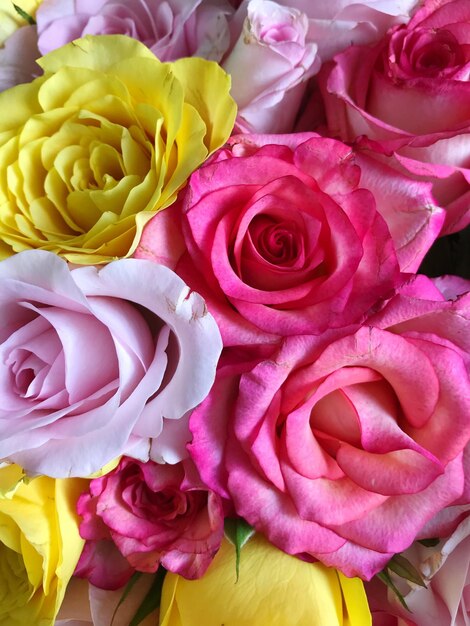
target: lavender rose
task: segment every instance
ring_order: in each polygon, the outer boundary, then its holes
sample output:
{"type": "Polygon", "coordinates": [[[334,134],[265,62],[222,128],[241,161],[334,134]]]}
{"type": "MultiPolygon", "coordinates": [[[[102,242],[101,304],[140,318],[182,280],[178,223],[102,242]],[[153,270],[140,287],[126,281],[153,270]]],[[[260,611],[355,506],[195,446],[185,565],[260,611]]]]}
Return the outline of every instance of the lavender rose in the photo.
{"type": "Polygon", "coordinates": [[[212,60],[219,61],[229,45],[228,18],[234,11],[229,3],[221,0],[43,0],[36,17],[38,30],[38,48],[44,54],[86,34],[123,34],[142,41],[162,61],[169,61],[188,56],[198,56],[212,60]]]}
{"type": "Polygon", "coordinates": [[[24,251],[0,263],[0,392],[2,399],[0,410],[0,458],[16,462],[29,472],[58,477],[87,476],[123,453],[145,460],[177,462],[186,455],[188,412],[206,396],[212,384],[221,347],[220,334],[201,297],[190,290],[177,275],[167,268],[148,261],[130,259],[113,262],[101,269],[90,266],[69,270],[66,263],[54,254],[43,251],[24,251]]]}

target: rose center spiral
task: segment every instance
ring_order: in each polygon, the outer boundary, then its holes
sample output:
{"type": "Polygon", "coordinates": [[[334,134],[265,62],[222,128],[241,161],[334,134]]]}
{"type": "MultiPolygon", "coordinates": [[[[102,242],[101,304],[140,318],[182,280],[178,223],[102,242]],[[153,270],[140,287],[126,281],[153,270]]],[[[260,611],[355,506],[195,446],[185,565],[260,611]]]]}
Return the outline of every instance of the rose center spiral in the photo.
{"type": "Polygon", "coordinates": [[[250,226],[249,233],[257,251],[264,260],[274,265],[281,266],[290,266],[296,261],[303,248],[303,242],[302,235],[296,223],[292,221],[286,220],[278,222],[269,217],[263,216],[259,216],[259,218],[254,220],[250,226]]]}

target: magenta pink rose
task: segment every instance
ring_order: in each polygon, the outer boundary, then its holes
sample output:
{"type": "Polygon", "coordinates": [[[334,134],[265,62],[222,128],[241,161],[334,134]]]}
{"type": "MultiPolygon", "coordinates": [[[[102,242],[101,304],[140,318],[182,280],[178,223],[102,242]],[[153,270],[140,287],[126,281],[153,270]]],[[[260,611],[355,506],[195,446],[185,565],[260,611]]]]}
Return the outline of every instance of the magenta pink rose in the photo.
{"type": "Polygon", "coordinates": [[[74,575],[88,578],[92,584],[101,588],[114,589],[122,586],[135,570],[142,572],[156,572],[160,564],[168,570],[192,579],[201,577],[206,570],[220,546],[223,534],[223,514],[221,498],[202,484],[192,464],[188,461],[175,465],[159,465],[151,462],[143,463],[124,457],[117,468],[104,476],[90,481],[90,491],[79,498],[77,510],[83,519],[80,525],[80,534],[87,542],[74,575]]]}
{"type": "Polygon", "coordinates": [[[432,181],[434,194],[438,204],[446,208],[447,215],[443,233],[455,232],[470,223],[470,171],[469,167],[470,151],[470,85],[468,81],[470,62],[470,6],[467,0],[428,0],[407,25],[393,28],[381,42],[372,48],[368,46],[351,46],[336,56],[333,65],[322,72],[322,78],[329,132],[349,142],[360,138],[360,145],[399,170],[407,172],[415,178],[432,181]]]}
{"type": "Polygon", "coordinates": [[[411,544],[427,521],[460,497],[464,490],[463,452],[470,438],[470,295],[446,302],[429,279],[422,276],[407,285],[362,326],[357,325],[318,336],[287,337],[278,352],[241,375],[231,365],[220,369],[213,391],[191,416],[190,427],[194,436],[189,450],[206,484],[232,503],[237,513],[284,551],[305,558],[317,558],[349,575],[368,579],[384,567],[393,554],[403,551],[411,544]]]}
{"type": "Polygon", "coordinates": [[[222,0],[43,0],[37,11],[38,45],[41,53],[45,54],[77,38],[87,35],[112,34],[124,34],[139,40],[149,47],[160,60],[169,61],[188,56],[200,56],[212,60],[219,61],[229,45],[228,17],[234,12],[229,3],[222,0]]]}
{"type": "Polygon", "coordinates": [[[189,440],[188,421],[190,410],[204,399],[212,384],[221,347],[220,334],[201,297],[195,293],[172,271],[149,261],[133,259],[115,261],[104,267],[80,267],[71,271],[63,260],[51,253],[36,250],[22,252],[0,262],[0,396],[0,458],[15,462],[32,474],[46,474],[54,477],[87,476],[124,453],[140,459],[174,463],[186,456],[185,444],[189,440]]]}
{"type": "MultiPolygon", "coordinates": [[[[191,177],[181,203],[182,219],[182,228],[187,251],[176,265],[177,272],[195,289],[203,294],[220,327],[225,346],[277,341],[285,335],[318,333],[359,320],[376,301],[396,285],[399,279],[397,257],[402,269],[415,270],[440,229],[442,215],[431,207],[428,185],[415,183],[380,164],[354,154],[349,147],[337,141],[307,133],[291,135],[241,136],[230,139],[228,147],[220,151],[191,177]]],[[[147,227],[137,251],[137,256],[149,256],[175,264],[165,222],[160,213],[147,227]],[[162,235],[156,238],[160,222],[162,235]]]]}

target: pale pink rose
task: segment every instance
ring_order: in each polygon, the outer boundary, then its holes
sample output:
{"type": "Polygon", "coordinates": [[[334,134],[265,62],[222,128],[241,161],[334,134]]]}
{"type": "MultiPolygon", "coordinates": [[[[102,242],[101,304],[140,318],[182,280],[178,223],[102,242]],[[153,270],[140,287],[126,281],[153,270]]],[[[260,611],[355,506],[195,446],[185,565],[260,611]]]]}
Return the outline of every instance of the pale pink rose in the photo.
{"type": "MultiPolygon", "coordinates": [[[[408,22],[415,7],[419,4],[419,0],[314,0],[276,0],[277,4],[302,12],[308,17],[309,25],[308,34],[310,39],[318,45],[318,54],[323,62],[329,60],[337,53],[354,44],[367,44],[374,43],[380,39],[390,27],[396,24],[408,22]]],[[[250,0],[244,0],[234,19],[235,24],[246,13],[246,8],[250,0]]]]}
{"type": "Polygon", "coordinates": [[[377,584],[366,588],[371,604],[374,626],[380,626],[384,622],[379,621],[379,614],[374,609],[380,607],[384,614],[397,616],[397,626],[405,625],[410,618],[416,626],[468,626],[470,622],[470,517],[467,512],[467,517],[461,522],[452,535],[433,547],[426,547],[416,542],[402,555],[409,560],[419,572],[427,588],[421,587],[393,575],[394,581],[400,590],[410,611],[404,609],[393,592],[384,588],[379,589],[377,584]]]}
{"type": "Polygon", "coordinates": [[[458,231],[470,223],[470,168],[470,117],[468,112],[470,104],[470,6],[467,0],[438,0],[426,2],[406,26],[393,27],[381,42],[372,48],[368,46],[351,46],[336,56],[331,67],[324,68],[321,75],[329,132],[349,142],[356,141],[378,159],[385,160],[398,170],[407,172],[415,178],[432,181],[434,194],[438,204],[446,208],[447,215],[442,234],[458,231]]]}
{"type": "Polygon", "coordinates": [[[0,262],[0,396],[0,458],[16,462],[29,472],[57,477],[88,476],[123,453],[140,459],[174,463],[186,456],[185,444],[188,439],[187,423],[190,410],[205,397],[211,386],[221,348],[220,334],[201,297],[189,289],[179,277],[166,267],[148,261],[133,259],[115,261],[102,268],[82,267],[70,271],[66,263],[54,254],[43,251],[24,251],[0,262]]]}
{"type": "Polygon", "coordinates": [[[242,31],[233,48],[222,64],[223,68],[231,75],[232,83],[231,93],[238,105],[238,128],[244,132],[274,133],[291,132],[307,79],[320,69],[320,60],[317,55],[317,46],[308,35],[308,20],[306,14],[290,7],[285,7],[270,0],[251,0],[247,5],[247,16],[243,23],[242,31]]]}
{"type": "Polygon", "coordinates": [[[124,457],[116,468],[107,474],[90,482],[89,492],[81,495],[76,508],[83,520],[80,524],[80,535],[87,540],[74,575],[86,578],[93,584],[101,588],[112,589],[122,586],[130,577],[134,571],[147,572],[156,572],[161,563],[167,570],[191,579],[198,578],[203,575],[219,548],[223,535],[223,513],[221,498],[203,485],[192,463],[188,460],[178,464],[162,466],[151,462],[143,463],[124,457]]]}
{"type": "MultiPolygon", "coordinates": [[[[406,600],[417,626],[428,626],[433,620],[441,626],[467,626],[470,622],[470,517],[466,518],[458,527],[451,537],[441,543],[438,548],[427,549],[417,544],[414,548],[416,557],[420,560],[413,560],[419,568],[428,589],[412,589],[406,596],[406,600]]],[[[404,554],[412,561],[412,555],[404,554]]]]}
{"type": "Polygon", "coordinates": [[[169,61],[188,56],[198,56],[213,60],[219,61],[229,45],[228,17],[234,12],[229,3],[222,0],[43,0],[36,14],[39,50],[44,54],[82,36],[104,34],[124,34],[139,40],[149,47],[160,60],[169,61]]]}
{"type": "MultiPolygon", "coordinates": [[[[401,607],[398,607],[389,599],[387,586],[375,576],[373,579],[365,583],[365,588],[372,618],[372,626],[419,626],[413,619],[413,615],[401,607]]],[[[402,583],[402,579],[392,575],[395,583],[402,589],[407,583],[402,583]]],[[[438,626],[431,622],[425,626],[438,626]]]]}
{"type": "Polygon", "coordinates": [[[42,71],[35,61],[41,56],[37,47],[37,32],[35,26],[24,26],[13,33],[5,40],[4,47],[0,47],[0,92],[19,84],[30,82],[35,77],[39,75],[42,71]]]}
{"type": "MultiPolygon", "coordinates": [[[[345,144],[310,133],[287,135],[244,135],[234,138],[192,176],[173,214],[179,211],[187,251],[176,264],[176,272],[204,297],[221,330],[225,346],[276,343],[280,336],[323,332],[326,328],[342,326],[361,319],[379,298],[387,295],[400,281],[398,262],[402,270],[415,270],[440,229],[443,215],[432,207],[427,183],[416,183],[373,161],[357,155],[345,144]]],[[[167,221],[162,221],[161,236],[157,236],[162,213],[146,226],[136,255],[167,261],[175,268],[171,241],[165,234],[167,221]]]]}
{"type": "MultiPolygon", "coordinates": [[[[118,604],[123,596],[126,587],[112,591],[99,589],[84,580],[73,577],[68,585],[64,599],[55,622],[55,626],[111,626],[128,626],[149,590],[154,579],[151,575],[142,574],[133,586],[132,590],[118,607],[118,604]]],[[[158,622],[158,610],[155,610],[141,622],[139,626],[156,626],[158,622]]]]}
{"type": "Polygon", "coordinates": [[[464,491],[464,469],[463,452],[470,438],[470,295],[446,302],[428,279],[422,277],[411,282],[364,325],[328,332],[318,337],[300,336],[285,339],[278,353],[241,374],[232,363],[221,369],[209,397],[192,413],[190,425],[194,437],[189,449],[205,483],[233,504],[235,511],[284,551],[302,558],[317,558],[328,565],[341,569],[346,575],[369,579],[383,568],[393,555],[409,547],[426,523],[440,511],[458,500],[464,491]]]}
{"type": "Polygon", "coordinates": [[[276,133],[291,132],[305,88],[306,80],[319,71],[321,63],[353,43],[368,43],[377,41],[391,25],[409,20],[409,13],[418,0],[369,0],[365,2],[349,0],[279,0],[275,2],[267,0],[244,0],[230,24],[232,35],[232,48],[223,61],[223,66],[232,76],[232,93],[239,107],[238,130],[242,132],[276,133]]]}

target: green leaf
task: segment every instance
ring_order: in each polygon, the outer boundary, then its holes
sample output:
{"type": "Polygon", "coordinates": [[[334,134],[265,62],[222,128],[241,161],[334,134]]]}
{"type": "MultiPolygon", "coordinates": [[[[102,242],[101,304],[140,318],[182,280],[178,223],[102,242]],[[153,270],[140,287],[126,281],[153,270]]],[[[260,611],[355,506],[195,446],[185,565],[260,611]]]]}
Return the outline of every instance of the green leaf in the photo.
{"type": "Polygon", "coordinates": [[[239,578],[240,556],[240,552],[243,547],[255,533],[255,531],[246,521],[241,518],[225,518],[224,529],[226,538],[235,546],[236,554],[236,581],[237,583],[239,578]]]}
{"type": "Polygon", "coordinates": [[[20,7],[16,4],[12,3],[15,10],[29,25],[36,25],[36,23],[35,19],[20,7]]]}
{"type": "Polygon", "coordinates": [[[155,575],[153,583],[129,624],[129,626],[137,626],[150,614],[160,606],[161,596],[164,578],[168,570],[160,566],[155,575]]]}
{"type": "Polygon", "coordinates": [[[429,538],[431,539],[426,539],[418,540],[418,544],[419,543],[426,547],[434,547],[439,544],[440,540],[439,538],[429,538]]]}
{"type": "Polygon", "coordinates": [[[127,597],[137,581],[142,575],[140,572],[135,572],[131,577],[127,584],[117,605],[113,613],[111,621],[110,626],[113,626],[114,621],[118,610],[127,597]]]}
{"type": "Polygon", "coordinates": [[[381,581],[395,593],[398,599],[404,608],[411,613],[409,607],[408,607],[404,598],[395,585],[386,569],[376,575],[381,581]]]}
{"type": "Polygon", "coordinates": [[[419,571],[414,567],[410,561],[400,554],[395,554],[387,564],[387,568],[394,572],[399,576],[419,586],[426,588],[426,585],[419,571]]]}

